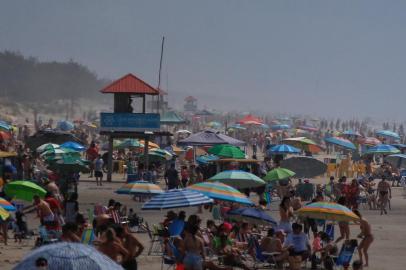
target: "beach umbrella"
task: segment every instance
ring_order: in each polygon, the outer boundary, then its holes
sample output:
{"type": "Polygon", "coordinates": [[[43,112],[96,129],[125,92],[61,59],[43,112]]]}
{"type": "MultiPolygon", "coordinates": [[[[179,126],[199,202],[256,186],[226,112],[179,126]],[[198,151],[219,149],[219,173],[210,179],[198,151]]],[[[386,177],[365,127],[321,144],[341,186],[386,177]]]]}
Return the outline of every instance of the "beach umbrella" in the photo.
{"type": "Polygon", "coordinates": [[[51,150],[59,149],[60,147],[60,145],[58,144],[51,143],[48,143],[44,144],[40,146],[35,150],[39,153],[40,153],[51,150]]]}
{"type": "Polygon", "coordinates": [[[67,141],[69,142],[66,142],[60,145],[62,149],[63,148],[69,149],[79,152],[85,151],[86,149],[83,145],[76,142],[71,141],[67,141]]]}
{"type": "Polygon", "coordinates": [[[244,159],[245,157],[245,153],[239,148],[235,146],[222,144],[223,145],[216,145],[208,149],[208,153],[216,155],[220,157],[238,159],[244,159]]]}
{"type": "Polygon", "coordinates": [[[400,150],[397,148],[391,145],[385,144],[379,144],[381,145],[377,145],[368,149],[367,150],[367,151],[363,153],[364,155],[371,154],[395,154],[400,153],[400,150]]]}
{"type": "Polygon", "coordinates": [[[51,143],[57,144],[61,144],[68,141],[74,141],[82,144],[81,140],[69,132],[55,131],[56,130],[47,129],[43,129],[45,130],[40,130],[36,133],[28,138],[26,141],[26,143],[33,152],[37,147],[38,147],[44,144],[51,143]]]}
{"type": "Polygon", "coordinates": [[[344,221],[358,221],[359,217],[348,208],[342,205],[336,203],[328,202],[315,202],[304,206],[297,211],[296,212],[299,217],[324,220],[339,221],[337,222],[344,221]]]}
{"type": "Polygon", "coordinates": [[[148,152],[150,156],[154,157],[161,158],[164,160],[171,160],[173,157],[173,155],[169,152],[167,150],[161,149],[153,149],[148,152]]]}
{"type": "Polygon", "coordinates": [[[378,139],[374,137],[366,137],[364,138],[360,138],[359,141],[360,144],[368,146],[375,146],[383,143],[378,139]]]}
{"type": "Polygon", "coordinates": [[[286,124],[279,124],[275,125],[272,125],[271,128],[273,130],[285,130],[290,129],[290,125],[286,124]]]}
{"type": "Polygon", "coordinates": [[[393,146],[399,149],[400,150],[406,149],[406,144],[390,144],[393,146]]]}
{"type": "Polygon", "coordinates": [[[270,129],[270,126],[268,124],[264,124],[264,123],[259,126],[263,129],[270,129]]]}
{"type": "Polygon", "coordinates": [[[7,131],[11,131],[13,130],[12,126],[3,121],[0,121],[0,130],[6,131],[9,132],[7,131]]]}
{"type": "Polygon", "coordinates": [[[237,124],[250,125],[259,125],[263,124],[262,120],[259,118],[250,114],[247,115],[237,122],[237,124]]]}
{"type": "Polygon", "coordinates": [[[181,149],[183,148],[178,147],[175,145],[170,145],[172,146],[168,146],[163,149],[167,151],[172,155],[174,155],[178,156],[186,151],[187,150],[181,149]]]}
{"type": "Polygon", "coordinates": [[[247,144],[243,141],[241,141],[236,139],[212,130],[206,130],[191,135],[187,138],[179,141],[177,145],[199,146],[205,146],[221,144],[229,144],[237,146],[244,146],[247,144]]]}
{"type": "Polygon", "coordinates": [[[17,155],[17,153],[16,152],[12,152],[0,151],[0,158],[5,158],[16,157],[17,155]]]}
{"type": "Polygon", "coordinates": [[[155,196],[149,201],[143,205],[142,210],[156,210],[176,208],[180,208],[187,207],[196,206],[213,203],[213,200],[206,196],[201,193],[195,191],[184,189],[173,189],[160,194],[155,196]]]}
{"type": "Polygon", "coordinates": [[[63,172],[70,172],[75,173],[82,172],[84,173],[89,172],[89,161],[76,157],[67,155],[64,155],[59,158],[51,160],[48,160],[49,165],[51,170],[55,170],[63,172]]]}
{"type": "Polygon", "coordinates": [[[123,149],[128,148],[140,148],[144,147],[144,144],[143,144],[139,141],[135,139],[126,139],[117,146],[117,148],[123,149]]]}
{"type": "Polygon", "coordinates": [[[10,133],[6,131],[0,131],[0,140],[4,140],[2,141],[8,140],[12,137],[10,133]]]}
{"type": "Polygon", "coordinates": [[[343,132],[342,135],[351,136],[357,137],[361,137],[362,136],[359,132],[352,130],[347,130],[343,132]]]}
{"type": "Polygon", "coordinates": [[[245,127],[240,124],[236,123],[237,124],[233,124],[228,127],[228,129],[233,129],[242,130],[246,130],[246,127],[245,127]]]}
{"type": "Polygon", "coordinates": [[[254,208],[238,208],[227,212],[227,216],[228,216],[234,219],[251,222],[255,224],[260,223],[266,224],[270,224],[277,227],[277,223],[274,218],[273,218],[266,212],[260,209],[254,208]]]}
{"type": "Polygon", "coordinates": [[[399,140],[400,140],[400,137],[398,133],[388,130],[380,130],[375,133],[378,137],[379,136],[392,139],[399,140]]]}
{"type": "Polygon", "coordinates": [[[356,150],[356,146],[350,141],[346,139],[339,137],[328,137],[324,139],[325,141],[326,142],[343,148],[351,150],[356,150]]]}
{"type": "Polygon", "coordinates": [[[49,158],[60,157],[66,155],[77,157],[80,157],[81,155],[79,152],[72,149],[66,148],[61,148],[63,147],[59,148],[48,150],[42,153],[40,156],[44,158],[49,158]]]}
{"type": "Polygon", "coordinates": [[[17,270],[33,270],[40,269],[36,267],[36,262],[38,258],[44,258],[47,262],[48,265],[46,269],[54,270],[75,270],[79,269],[94,270],[122,270],[123,268],[115,262],[105,255],[96,250],[93,246],[79,243],[63,242],[45,245],[35,249],[31,252],[19,263],[12,269],[17,270]]]}
{"type": "Polygon", "coordinates": [[[406,168],[406,155],[404,154],[394,154],[392,155],[388,155],[390,156],[385,157],[385,161],[391,164],[393,167],[398,168],[406,168]]]}
{"type": "Polygon", "coordinates": [[[238,170],[228,170],[219,173],[208,179],[208,181],[215,182],[217,181],[233,187],[238,189],[251,188],[258,187],[264,185],[265,183],[262,179],[253,174],[244,171],[238,170]]]}
{"type": "Polygon", "coordinates": [[[222,125],[221,123],[214,121],[212,121],[208,123],[207,122],[206,126],[212,128],[217,129],[221,127],[222,125]]]}
{"type": "Polygon", "coordinates": [[[71,122],[64,120],[65,121],[61,121],[57,123],[57,129],[59,129],[63,131],[70,131],[74,129],[74,124],[71,122]]]}
{"type": "Polygon", "coordinates": [[[292,146],[285,144],[280,144],[282,145],[277,145],[272,147],[268,152],[269,153],[274,155],[279,154],[296,154],[300,153],[300,149],[298,149],[292,146]]]}
{"type": "Polygon", "coordinates": [[[7,184],[6,185],[4,189],[6,195],[9,197],[26,201],[31,202],[32,202],[34,195],[37,195],[43,198],[44,198],[45,194],[46,194],[46,190],[34,183],[29,181],[14,181],[7,184]]]}
{"type": "Polygon", "coordinates": [[[191,134],[192,132],[188,130],[182,129],[184,130],[179,130],[175,132],[179,134],[180,133],[187,134],[191,134]]]}
{"type": "Polygon", "coordinates": [[[155,195],[160,194],[164,192],[158,185],[150,183],[151,182],[145,181],[137,181],[133,182],[130,182],[125,184],[117,190],[116,191],[117,194],[136,194],[155,195]]]}
{"type": "Polygon", "coordinates": [[[319,129],[316,127],[306,125],[302,125],[298,127],[299,129],[304,130],[311,132],[317,132],[319,129]]]}
{"type": "Polygon", "coordinates": [[[196,162],[200,164],[207,164],[212,161],[218,160],[220,158],[214,155],[202,155],[196,158],[196,162]]]}
{"type": "Polygon", "coordinates": [[[187,189],[199,192],[215,200],[226,201],[243,204],[250,205],[255,204],[247,198],[248,197],[236,189],[232,187],[219,182],[203,182],[199,183],[187,187],[187,189]]]}
{"type": "MultiPolygon", "coordinates": [[[[148,148],[150,149],[159,148],[161,147],[157,144],[153,142],[149,141],[148,144],[148,148]]],[[[143,145],[145,145],[145,140],[139,140],[139,142],[143,145]]]]}
{"type": "Polygon", "coordinates": [[[263,179],[267,181],[269,181],[282,180],[287,178],[292,177],[296,174],[292,171],[284,168],[275,168],[267,173],[265,177],[263,179]]]}
{"type": "Polygon", "coordinates": [[[4,198],[0,197],[0,207],[4,208],[7,211],[16,211],[16,209],[10,202],[5,199],[4,198]]]}
{"type": "Polygon", "coordinates": [[[312,178],[324,174],[327,170],[327,165],[321,161],[317,159],[310,157],[304,157],[292,157],[281,161],[281,167],[288,169],[296,173],[295,177],[300,178],[312,178]]]}
{"type": "Polygon", "coordinates": [[[4,221],[8,219],[10,216],[9,212],[7,210],[0,206],[0,219],[4,221]]]}
{"type": "Polygon", "coordinates": [[[312,153],[317,153],[321,151],[322,150],[320,146],[315,142],[312,140],[305,137],[295,137],[293,138],[288,138],[283,140],[284,143],[287,144],[294,146],[301,149],[305,151],[308,151],[312,153]]]}

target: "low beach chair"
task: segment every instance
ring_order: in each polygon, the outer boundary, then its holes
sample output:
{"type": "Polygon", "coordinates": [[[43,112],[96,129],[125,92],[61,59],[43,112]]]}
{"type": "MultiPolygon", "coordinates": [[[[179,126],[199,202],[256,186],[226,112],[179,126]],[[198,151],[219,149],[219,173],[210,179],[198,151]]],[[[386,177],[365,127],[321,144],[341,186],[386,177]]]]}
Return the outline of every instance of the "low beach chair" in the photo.
{"type": "Polygon", "coordinates": [[[348,267],[351,263],[352,258],[355,251],[358,245],[358,241],[356,239],[352,239],[344,242],[338,255],[335,259],[334,257],[335,265],[340,268],[344,268],[348,267]]]}
{"type": "Polygon", "coordinates": [[[146,221],[146,225],[147,233],[149,237],[150,241],[150,245],[148,249],[148,255],[161,255],[162,251],[162,237],[159,235],[157,230],[151,231],[151,230],[148,223],[146,221]]]}
{"type": "Polygon", "coordinates": [[[91,228],[87,228],[89,229],[85,229],[82,234],[81,241],[82,244],[92,245],[96,237],[95,238],[94,230],[91,228]]]}

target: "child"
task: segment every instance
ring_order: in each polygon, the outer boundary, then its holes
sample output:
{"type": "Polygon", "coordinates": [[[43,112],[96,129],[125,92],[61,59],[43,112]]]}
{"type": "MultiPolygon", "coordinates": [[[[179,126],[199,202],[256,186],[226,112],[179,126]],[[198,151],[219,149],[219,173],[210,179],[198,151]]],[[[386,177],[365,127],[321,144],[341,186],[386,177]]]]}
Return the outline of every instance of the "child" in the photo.
{"type": "Polygon", "coordinates": [[[21,243],[22,242],[22,238],[25,236],[26,232],[26,224],[24,220],[22,219],[25,217],[24,213],[19,210],[15,213],[15,220],[16,218],[14,229],[14,236],[15,242],[21,243]]]}

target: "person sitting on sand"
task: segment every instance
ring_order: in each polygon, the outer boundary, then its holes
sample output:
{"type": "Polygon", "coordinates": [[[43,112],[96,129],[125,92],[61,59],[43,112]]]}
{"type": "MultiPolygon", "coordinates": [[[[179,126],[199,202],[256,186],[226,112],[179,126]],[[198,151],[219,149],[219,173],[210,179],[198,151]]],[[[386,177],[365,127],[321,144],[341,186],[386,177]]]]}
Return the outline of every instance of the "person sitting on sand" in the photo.
{"type": "MultiPolygon", "coordinates": [[[[273,260],[274,258],[276,262],[281,262],[287,259],[289,254],[286,249],[284,251],[283,246],[281,240],[277,237],[275,235],[275,230],[272,228],[268,230],[267,236],[262,239],[260,245],[261,249],[263,252],[272,253],[279,253],[279,255],[273,257],[273,260]]],[[[285,232],[279,230],[278,233],[283,233],[285,232]]]]}
{"type": "Polygon", "coordinates": [[[102,253],[109,257],[114,261],[118,263],[124,262],[127,261],[129,255],[129,251],[125,248],[120,240],[116,235],[114,229],[110,228],[105,231],[105,232],[102,237],[102,241],[98,244],[97,249],[102,253]]]}
{"type": "Polygon", "coordinates": [[[361,232],[359,236],[357,237],[363,238],[358,246],[359,257],[361,262],[364,262],[363,258],[363,254],[365,258],[365,267],[368,267],[369,258],[368,255],[368,250],[370,246],[374,240],[374,238],[371,231],[371,226],[367,220],[363,218],[361,214],[358,210],[354,210],[354,212],[360,219],[360,228],[361,232]]]}

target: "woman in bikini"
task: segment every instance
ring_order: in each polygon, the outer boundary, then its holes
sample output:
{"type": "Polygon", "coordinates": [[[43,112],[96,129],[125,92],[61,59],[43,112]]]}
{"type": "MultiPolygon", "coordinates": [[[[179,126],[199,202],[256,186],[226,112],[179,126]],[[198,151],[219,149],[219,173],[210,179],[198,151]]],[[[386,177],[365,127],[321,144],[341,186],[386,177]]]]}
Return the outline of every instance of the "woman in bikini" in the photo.
{"type": "Polygon", "coordinates": [[[291,202],[289,197],[283,197],[279,209],[280,217],[280,221],[278,229],[282,229],[285,233],[291,233],[292,231],[292,227],[290,221],[290,220],[293,216],[293,209],[291,206],[291,202]]]}
{"type": "Polygon", "coordinates": [[[358,247],[359,257],[362,263],[363,261],[364,263],[363,256],[365,257],[365,262],[364,267],[368,267],[369,258],[368,255],[368,250],[370,246],[374,240],[374,238],[371,232],[371,226],[368,221],[364,219],[358,210],[354,210],[354,212],[360,219],[360,226],[361,232],[359,236],[359,237],[363,238],[362,239],[358,247]]]}

